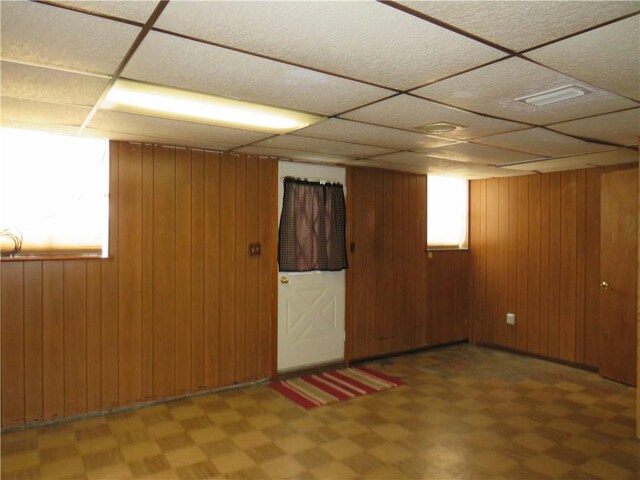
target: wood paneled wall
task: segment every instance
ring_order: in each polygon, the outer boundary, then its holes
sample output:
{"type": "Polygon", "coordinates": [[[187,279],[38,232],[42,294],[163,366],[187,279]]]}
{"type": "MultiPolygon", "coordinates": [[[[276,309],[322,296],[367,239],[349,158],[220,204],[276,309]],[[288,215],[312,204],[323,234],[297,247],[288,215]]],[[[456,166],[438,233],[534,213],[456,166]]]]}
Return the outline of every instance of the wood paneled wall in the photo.
{"type": "Polygon", "coordinates": [[[2,426],[8,426],[100,410],[268,377],[271,373],[276,225],[276,198],[277,160],[270,158],[119,142],[111,142],[110,258],[101,260],[2,262],[2,426]],[[261,242],[262,255],[248,257],[249,242],[261,242]]]}
{"type": "Polygon", "coordinates": [[[622,165],[517,177],[471,181],[470,191],[470,265],[471,341],[498,345],[565,361],[596,367],[598,363],[600,238],[600,174],[607,169],[630,168],[622,165]],[[516,326],[506,325],[506,312],[516,313],[516,326]]]}
{"type": "Polygon", "coordinates": [[[426,252],[426,176],[366,168],[353,168],[349,170],[347,242],[355,244],[355,251],[349,253],[347,313],[349,329],[348,344],[349,358],[357,359],[467,338],[468,300],[467,251],[433,252],[433,258],[428,260],[426,252]]]}

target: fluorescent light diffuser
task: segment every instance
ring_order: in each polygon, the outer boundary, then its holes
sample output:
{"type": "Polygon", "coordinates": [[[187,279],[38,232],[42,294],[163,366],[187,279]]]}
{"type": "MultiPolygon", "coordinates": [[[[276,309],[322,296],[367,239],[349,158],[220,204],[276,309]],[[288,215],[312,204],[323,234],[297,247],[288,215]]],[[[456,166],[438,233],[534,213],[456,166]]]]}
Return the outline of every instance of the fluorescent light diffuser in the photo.
{"type": "Polygon", "coordinates": [[[278,134],[286,133],[306,127],[325,119],[325,117],[290,110],[205,94],[127,80],[117,79],[102,103],[101,108],[130,113],[134,113],[160,117],[278,134]]]}
{"type": "Polygon", "coordinates": [[[518,98],[515,100],[534,106],[543,106],[583,96],[593,92],[582,86],[572,85],[565,86],[528,96],[518,98]]]}

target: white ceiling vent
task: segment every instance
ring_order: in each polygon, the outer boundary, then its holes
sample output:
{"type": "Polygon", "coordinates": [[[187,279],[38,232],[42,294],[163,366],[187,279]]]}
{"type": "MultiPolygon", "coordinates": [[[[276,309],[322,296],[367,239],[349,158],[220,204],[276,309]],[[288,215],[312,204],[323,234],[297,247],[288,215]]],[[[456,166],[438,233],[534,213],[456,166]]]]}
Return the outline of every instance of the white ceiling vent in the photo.
{"type": "Polygon", "coordinates": [[[447,122],[442,121],[416,127],[416,129],[430,134],[441,134],[451,132],[465,127],[447,122]]]}
{"type": "Polygon", "coordinates": [[[560,102],[583,96],[593,92],[592,91],[584,87],[576,85],[568,85],[554,89],[523,97],[517,98],[516,101],[524,102],[526,104],[538,107],[560,102]]]}

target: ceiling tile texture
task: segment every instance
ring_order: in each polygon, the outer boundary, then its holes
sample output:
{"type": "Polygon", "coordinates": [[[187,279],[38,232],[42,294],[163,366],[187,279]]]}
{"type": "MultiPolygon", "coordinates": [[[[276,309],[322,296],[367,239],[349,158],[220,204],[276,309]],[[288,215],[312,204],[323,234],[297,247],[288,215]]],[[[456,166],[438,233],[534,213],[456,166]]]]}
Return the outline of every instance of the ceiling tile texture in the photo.
{"type": "Polygon", "coordinates": [[[310,2],[210,1],[65,1],[46,3],[4,1],[0,3],[2,125],[143,142],[180,145],[270,155],[315,162],[363,165],[407,171],[485,178],[636,161],[640,129],[640,1],[401,1],[397,3],[316,1],[310,2]],[[123,78],[323,115],[326,120],[283,136],[217,126],[102,110],[100,102],[116,75],[123,78]],[[588,95],[540,107],[530,106],[516,99],[568,85],[577,85],[591,91],[588,95]],[[439,135],[428,135],[420,127],[437,122],[453,123],[458,129],[439,135]],[[153,25],[152,15],[157,8],[163,9],[153,25]]]}

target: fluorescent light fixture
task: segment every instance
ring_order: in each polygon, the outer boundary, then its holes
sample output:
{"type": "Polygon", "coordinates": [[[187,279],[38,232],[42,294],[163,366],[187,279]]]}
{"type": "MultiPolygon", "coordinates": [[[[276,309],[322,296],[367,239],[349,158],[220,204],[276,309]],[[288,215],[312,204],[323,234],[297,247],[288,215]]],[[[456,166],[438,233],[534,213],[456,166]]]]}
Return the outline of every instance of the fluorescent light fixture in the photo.
{"type": "Polygon", "coordinates": [[[321,116],[216,96],[127,80],[118,78],[101,104],[101,108],[119,111],[208,124],[279,134],[286,133],[306,127],[325,119],[321,116]]]}
{"type": "Polygon", "coordinates": [[[543,106],[583,96],[592,92],[584,87],[576,85],[569,85],[539,93],[523,97],[517,98],[516,101],[520,101],[533,106],[543,106]]]}

